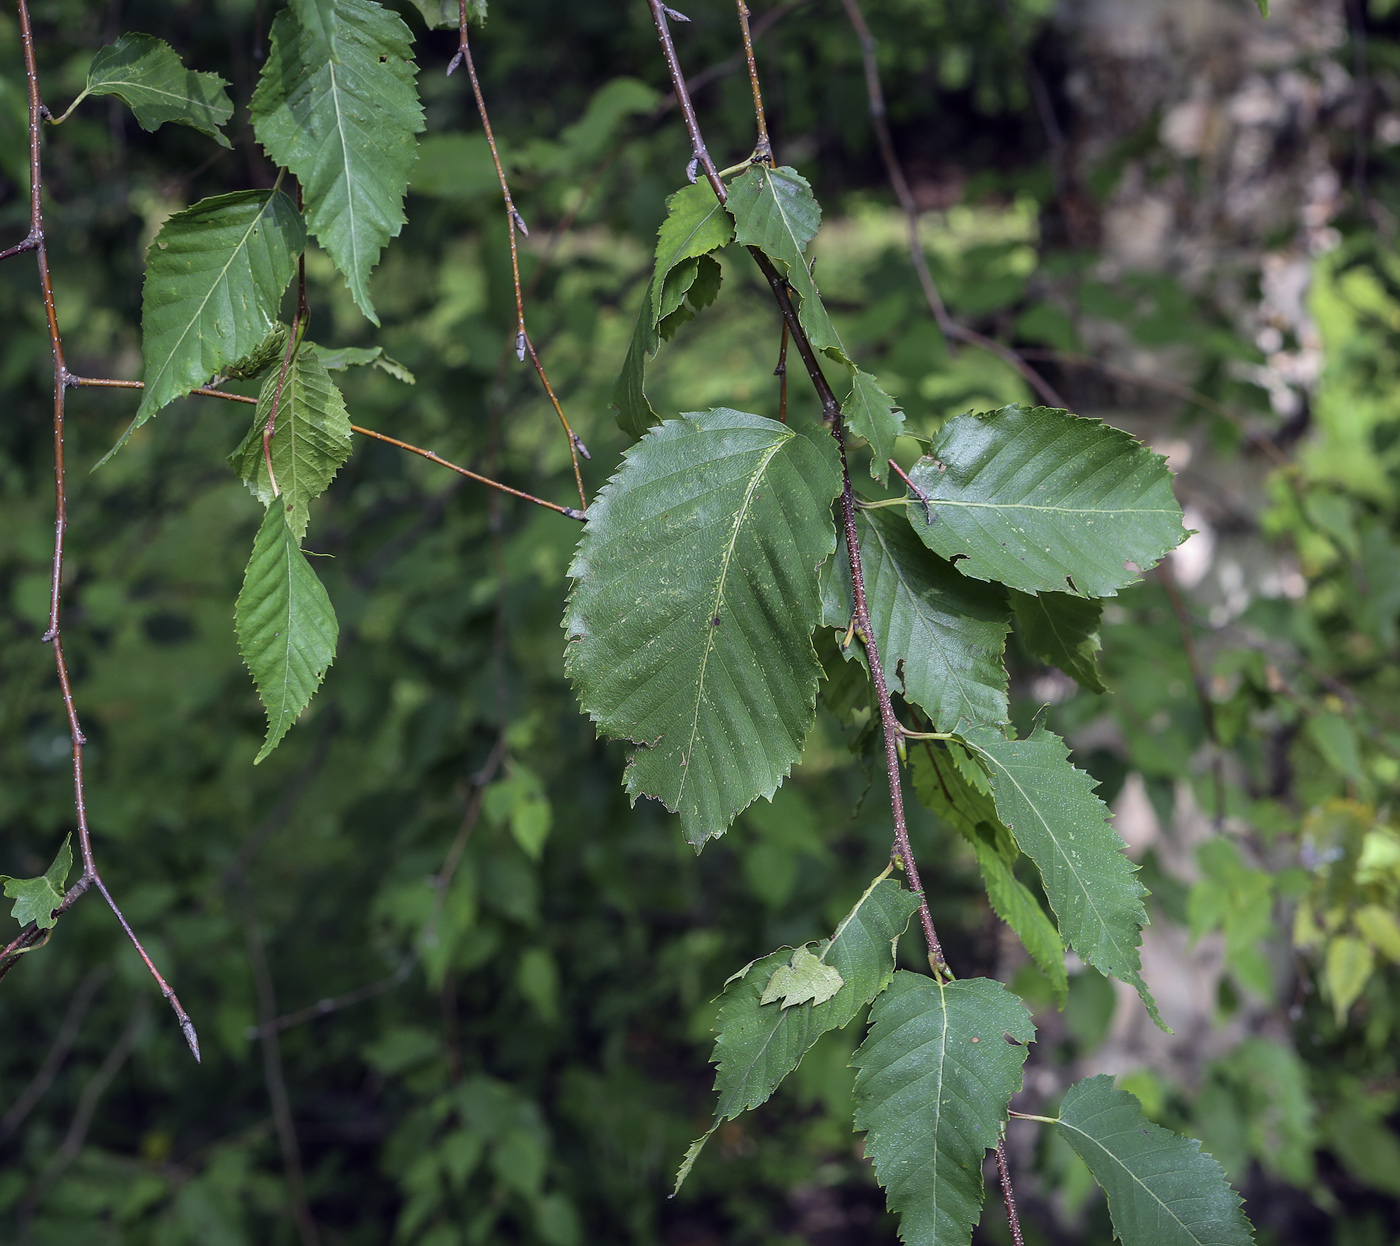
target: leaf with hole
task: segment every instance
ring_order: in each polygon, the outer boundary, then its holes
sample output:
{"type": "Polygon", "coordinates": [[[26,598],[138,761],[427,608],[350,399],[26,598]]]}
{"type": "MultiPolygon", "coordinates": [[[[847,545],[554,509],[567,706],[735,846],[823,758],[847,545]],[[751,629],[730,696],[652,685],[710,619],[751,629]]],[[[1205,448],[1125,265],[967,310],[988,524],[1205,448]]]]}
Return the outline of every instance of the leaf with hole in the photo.
{"type": "Polygon", "coordinates": [[[168,218],[148,252],[142,311],[142,335],[146,385],[136,417],[103,462],[124,445],[133,432],[170,401],[206,384],[217,372],[257,351],[274,331],[279,302],[292,277],[306,238],[301,216],[288,196],[277,190],[240,192],[208,199],[168,218]]]}
{"type": "Polygon", "coordinates": [[[264,434],[281,378],[280,368],[266,374],[250,430],[230,458],[239,476],[266,507],[275,503],[285,511],[287,525],[296,540],[303,538],[309,522],[309,503],[321,495],[349,456],[353,436],[342,395],[330,377],[315,346],[304,344],[291,364],[282,386],[270,449],[273,475],[279,492],[275,494],[264,450],[264,434]]]}
{"type": "Polygon", "coordinates": [[[900,1215],[899,1237],[909,1246],[966,1246],[980,1217],[984,1195],[983,1163],[987,1150],[996,1146],[1011,1097],[1021,1088],[1023,1062],[1036,1031],[1024,1004],[995,981],[971,978],[944,983],[902,970],[872,1008],[869,1033],[850,1063],[858,1070],[854,1090],[856,1129],[866,1131],[865,1151],[886,1194],[889,1208],[900,1215]]]}
{"type": "MultiPolygon", "coordinates": [[[[888,985],[894,975],[895,945],[920,905],[918,896],[902,888],[897,880],[883,876],[874,881],[828,939],[797,950],[781,949],[747,966],[728,981],[721,999],[712,1061],[717,1067],[715,1090],[718,1096],[715,1124],[691,1146],[677,1176],[676,1190],[684,1181],[706,1141],[721,1123],[765,1102],[822,1034],[845,1026],[888,985]],[[829,998],[786,1005],[773,992],[774,979],[804,957],[840,978],[840,984],[829,998]]],[[[808,977],[819,976],[809,966],[808,977]]]]}
{"type": "Polygon", "coordinates": [[[219,128],[231,118],[234,109],[226,90],[227,83],[217,75],[186,70],[176,52],[165,42],[147,34],[127,33],[97,52],[90,66],[83,95],[115,95],[131,108],[139,125],[149,133],[167,122],[189,126],[213,138],[226,149],[232,145],[219,128]]]}
{"type": "Polygon", "coordinates": [[[301,550],[281,505],[270,505],[259,530],[234,609],[240,654],[252,675],[269,720],[266,739],[255,760],[256,765],[275,748],[310,701],[335,656],[338,627],[329,597],[301,550]]]}
{"type": "Polygon", "coordinates": [[[369,277],[387,240],[398,235],[406,218],[402,207],[410,169],[416,157],[415,135],[424,129],[423,111],[418,99],[409,29],[397,15],[370,0],[294,0],[273,19],[270,52],[249,107],[255,134],[271,159],[296,175],[303,188],[308,225],[342,274],[358,306],[372,322],[379,324],[368,290],[369,277]]]}
{"type": "Polygon", "coordinates": [[[961,732],[962,738],[988,770],[998,816],[1039,869],[1047,898],[1057,918],[1061,934],[1084,961],[1136,988],[1155,1023],[1169,1032],[1142,977],[1139,947],[1147,916],[1142,900],[1147,891],[1136,878],[1137,867],[1125,856],[1123,840],[1108,823],[1108,809],[1094,793],[1094,780],[1071,764],[1064,741],[1041,725],[1025,741],[1009,740],[993,729],[980,728],[961,732]]]}
{"type": "Polygon", "coordinates": [[[33,923],[40,929],[50,929],[57,923],[52,911],[61,905],[64,897],[64,885],[72,866],[71,834],[66,836],[54,860],[44,874],[34,878],[22,879],[0,874],[4,896],[14,900],[11,915],[22,927],[33,923]]]}
{"type": "Polygon", "coordinates": [[[941,426],[927,455],[911,470],[910,522],[925,544],[973,578],[996,581],[1023,592],[1068,591],[1087,597],[1113,596],[1187,537],[1165,460],[1121,431],[1061,410],[1013,405],[994,412],[960,415],[941,426]]]}
{"type": "Polygon", "coordinates": [[[593,504],[570,571],[573,583],[563,624],[569,639],[564,664],[583,708],[605,734],[637,744],[625,777],[630,796],[651,795],[679,814],[686,837],[697,847],[725,830],[736,814],[759,796],[771,796],[796,761],[815,718],[815,694],[821,671],[810,640],[821,613],[818,570],[836,545],[830,507],[842,484],[835,443],[823,429],[801,431],[752,414],[719,408],[664,422],[638,442],[593,504]]]}
{"type": "Polygon", "coordinates": [[[1084,1161],[1107,1196],[1115,1234],[1125,1246],[1249,1246],[1254,1235],[1241,1209],[1241,1200],[1227,1182],[1223,1169],[1211,1156],[1202,1152],[1198,1141],[1169,1132],[1144,1118],[1139,1102],[1128,1092],[1114,1089],[1112,1076],[1101,1075],[1079,1082],[1066,1093],[1056,1129],[1084,1161]]]}

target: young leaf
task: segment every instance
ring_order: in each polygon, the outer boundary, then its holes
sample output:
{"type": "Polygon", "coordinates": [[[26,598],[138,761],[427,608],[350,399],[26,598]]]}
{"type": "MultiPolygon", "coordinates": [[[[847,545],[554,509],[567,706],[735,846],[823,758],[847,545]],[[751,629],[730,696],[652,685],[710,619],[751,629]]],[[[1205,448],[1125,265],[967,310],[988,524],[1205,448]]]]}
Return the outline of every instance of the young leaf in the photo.
{"type": "Polygon", "coordinates": [[[249,106],[256,136],[272,160],[297,175],[304,191],[308,225],[344,277],[357,304],[372,322],[379,323],[368,293],[368,278],[386,242],[398,234],[406,218],[402,207],[410,170],[416,155],[414,135],[425,128],[410,53],[412,36],[400,17],[371,0],[295,0],[273,20],[270,53],[249,106]]]}
{"type": "Polygon", "coordinates": [[[963,836],[972,846],[993,912],[1013,930],[1050,983],[1059,1007],[1067,1001],[1068,983],[1063,941],[1055,924],[1029,889],[1016,878],[1013,868],[1020,852],[1010,832],[999,820],[990,794],[975,785],[951,759],[955,744],[945,749],[912,750],[909,759],[915,791],[922,803],[963,836]]]}
{"type": "Polygon", "coordinates": [[[169,44],[148,34],[128,33],[97,52],[89,68],[84,95],[117,95],[131,108],[139,125],[149,133],[167,122],[186,125],[210,136],[227,149],[231,144],[219,128],[231,118],[233,107],[225,89],[228,84],[216,74],[187,71],[169,44]]]}
{"type": "MultiPolygon", "coordinates": [[[[920,543],[903,516],[887,510],[861,511],[857,519],[869,612],[879,652],[890,675],[900,673],[905,697],[925,710],[939,731],[949,731],[961,720],[979,725],[1003,723],[1007,717],[1007,678],[1002,659],[1011,616],[1000,588],[970,582],[920,543]]],[[[825,580],[825,597],[850,602],[849,562],[843,544],[825,580]]],[[[823,622],[844,629],[852,616],[849,604],[844,611],[825,611],[823,622]]]]}
{"type": "Polygon", "coordinates": [[[1186,538],[1181,510],[1173,495],[1165,460],[1120,430],[1052,408],[1025,409],[1015,404],[995,412],[960,415],[941,426],[929,453],[909,473],[917,494],[910,500],[910,522],[930,549],[956,562],[960,573],[1027,592],[1068,591],[1087,597],[1113,596],[1186,538]]]}
{"type": "Polygon", "coordinates": [[[299,541],[305,534],[309,519],[309,503],[322,494],[350,454],[352,434],[343,399],[313,345],[303,345],[286,373],[270,447],[273,471],[280,494],[274,495],[263,446],[264,432],[278,387],[280,368],[266,375],[250,429],[231,459],[239,476],[266,507],[272,505],[276,496],[294,538],[299,541]]]}
{"type": "Polygon", "coordinates": [[[570,571],[573,584],[563,625],[569,637],[565,665],[583,707],[606,734],[638,744],[625,776],[630,796],[652,795],[680,814],[685,835],[697,847],[725,830],[735,815],[759,795],[771,796],[798,757],[813,720],[820,669],[810,638],[821,612],[817,570],[835,547],[830,505],[841,487],[835,443],[819,428],[806,433],[755,415],[719,408],[663,423],[629,451],[623,465],[596,498],[570,571]]]}
{"type": "Polygon", "coordinates": [[[715,1088],[718,1097],[715,1124],[690,1147],[676,1179],[678,1190],[706,1141],[721,1123],[765,1102],[823,1033],[843,1027],[889,984],[894,974],[895,946],[919,906],[919,897],[884,875],[874,881],[835,930],[831,939],[793,953],[784,948],[748,965],[727,982],[721,1000],[712,1062],[717,1065],[715,1088]],[[803,954],[840,977],[842,983],[828,999],[785,1006],[772,994],[774,979],[803,954]]]}
{"type": "Polygon", "coordinates": [[[1046,663],[1057,667],[1087,690],[1099,694],[1105,692],[1095,656],[1100,648],[1099,630],[1103,611],[1102,603],[1059,592],[1048,592],[1032,595],[1012,590],[1010,596],[1020,638],[1028,652],[1046,663]]]}
{"type": "Polygon", "coordinates": [[[980,728],[964,732],[962,737],[988,769],[998,815],[1039,869],[1048,901],[1057,917],[1061,934],[1084,961],[1136,988],[1155,1023],[1169,1032],[1142,977],[1139,947],[1147,916],[1142,900],[1147,891],[1135,877],[1137,868],[1123,853],[1123,842],[1107,821],[1108,809],[1094,793],[1094,780],[1071,764],[1063,740],[1039,725],[1025,741],[1007,740],[994,729],[980,728]]]}
{"type": "Polygon", "coordinates": [[[778,1001],[783,1009],[806,1002],[820,1005],[834,996],[844,984],[840,972],[804,946],[795,950],[789,962],[778,966],[774,971],[760,998],[760,1006],[778,1001]]]}
{"type": "Polygon", "coordinates": [[[327,371],[344,371],[356,366],[371,366],[408,385],[416,385],[416,377],[409,369],[385,353],[381,345],[370,348],[328,348],[317,345],[316,352],[327,371]]]}
{"type": "Polygon", "coordinates": [[[708,184],[702,180],[671,195],[667,200],[668,214],[659,231],[653,275],[645,291],[633,337],[612,397],[621,429],[638,438],[659,419],[645,394],[645,367],[647,358],[656,352],[663,337],[669,337],[681,321],[675,317],[685,315],[681,300],[698,284],[699,288],[690,300],[697,309],[713,301],[719,289],[719,265],[712,260],[706,270],[699,261],[734,239],[731,221],[708,184]],[[669,333],[659,326],[669,318],[669,333]]]}
{"type": "Polygon", "coordinates": [[[851,363],[822,303],[804,252],[820,226],[821,211],[807,181],[795,169],[751,165],[730,187],[727,207],[735,222],[735,238],[739,243],[757,247],[777,266],[800,297],[799,318],[814,348],[851,367],[851,363]]]}
{"type": "Polygon", "coordinates": [[[869,1034],[850,1062],[858,1071],[854,1088],[856,1128],[867,1131],[865,1150],[887,1195],[888,1207],[900,1215],[899,1237],[909,1246],[963,1246],[981,1215],[985,1184],[982,1169],[986,1151],[997,1144],[1010,1099],[1021,1086],[1021,1069],[1036,1032],[1023,1003],[991,979],[968,979],[945,983],[901,970],[888,991],[873,1004],[869,1034]]]}
{"type": "Polygon", "coordinates": [[[1201,1152],[1199,1141],[1171,1133],[1144,1118],[1138,1101],[1127,1092],[1114,1089],[1112,1076],[1101,1075],[1079,1082],[1066,1093],[1056,1129],[1084,1161],[1107,1195],[1114,1231],[1124,1246],[1248,1246],[1255,1239],[1239,1197],[1227,1182],[1223,1169],[1210,1155],[1201,1152]]]}
{"type": "Polygon", "coordinates": [[[146,387],[135,419],[103,461],[128,441],[132,433],[169,402],[207,383],[217,372],[255,352],[274,330],[278,304],[294,272],[296,259],[305,245],[305,228],[292,200],[280,191],[247,191],[206,199],[168,219],[148,252],[141,316],[146,387]]]}
{"type": "Polygon", "coordinates": [[[846,426],[869,443],[872,453],[870,475],[882,484],[887,480],[889,461],[893,453],[895,442],[904,424],[904,414],[889,394],[885,393],[874,377],[858,369],[853,369],[853,391],[841,405],[846,426]]]}
{"type": "Polygon", "coordinates": [[[310,700],[334,657],[339,628],[328,595],[299,547],[282,505],[269,506],[256,538],[234,611],[240,652],[251,673],[268,717],[267,737],[253,764],[263,760],[278,744],[310,700]]]}
{"type": "Polygon", "coordinates": [[[40,929],[51,929],[57,922],[52,912],[63,902],[65,881],[72,866],[71,834],[66,836],[54,860],[44,874],[36,878],[20,879],[5,875],[0,876],[4,896],[15,900],[11,916],[25,927],[32,922],[40,929]]]}

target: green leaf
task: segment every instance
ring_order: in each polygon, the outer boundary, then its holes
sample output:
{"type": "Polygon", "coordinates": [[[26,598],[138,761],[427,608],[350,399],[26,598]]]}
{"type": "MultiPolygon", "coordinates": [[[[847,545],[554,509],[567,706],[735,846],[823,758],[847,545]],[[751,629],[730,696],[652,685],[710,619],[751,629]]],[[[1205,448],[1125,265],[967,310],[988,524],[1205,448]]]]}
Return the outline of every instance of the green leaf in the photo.
{"type": "Polygon", "coordinates": [[[625,775],[630,796],[653,795],[680,816],[686,837],[697,847],[725,830],[736,814],[760,795],[771,796],[798,757],[815,717],[815,693],[821,670],[810,640],[821,611],[817,570],[835,547],[830,505],[841,488],[839,462],[833,440],[820,428],[803,433],[756,415],[721,408],[665,422],[628,451],[623,465],[596,498],[571,568],[572,588],[565,618],[567,671],[584,709],[607,735],[639,744],[625,775]]]}
{"type": "Polygon", "coordinates": [[[345,371],[352,367],[371,366],[408,385],[416,385],[416,377],[409,369],[385,353],[381,345],[370,348],[329,348],[317,346],[316,351],[326,371],[345,371]]]}
{"type": "Polygon", "coordinates": [[[1062,1009],[1069,995],[1063,943],[1058,929],[1037,898],[1015,876],[1013,868],[1020,853],[1012,835],[997,816],[990,794],[982,790],[955,764],[951,753],[959,747],[952,743],[945,749],[930,746],[927,750],[910,748],[910,764],[915,790],[921,802],[966,839],[972,846],[993,912],[1013,930],[1050,983],[1058,1004],[1062,1009]]]}
{"type": "Polygon", "coordinates": [[[269,506],[258,533],[234,611],[240,652],[252,675],[268,717],[267,739],[255,759],[256,765],[274,749],[309,702],[335,655],[338,627],[329,597],[300,549],[281,505],[269,506]]]}
{"type": "Polygon", "coordinates": [[[853,372],[853,390],[842,404],[843,420],[850,431],[862,437],[870,444],[872,455],[869,474],[883,484],[887,480],[889,461],[904,423],[904,413],[894,401],[879,385],[875,378],[856,368],[853,372]]]}
{"type": "Polygon", "coordinates": [[[1032,596],[1012,589],[1010,597],[1021,641],[1032,656],[1058,668],[1087,690],[1099,694],[1106,692],[1097,664],[1096,655],[1100,648],[1099,630],[1103,611],[1102,603],[1059,592],[1046,592],[1032,596]]]}
{"type": "Polygon", "coordinates": [[[1022,1066],[1035,1030],[1025,1006],[998,983],[983,978],[943,982],[900,970],[889,990],[874,1003],[868,1036],[850,1062],[858,1071],[854,1089],[856,1129],[867,1131],[865,1150],[887,1195],[889,1208],[900,1215],[899,1237],[910,1246],[956,1246],[967,1243],[980,1216],[984,1196],[983,1161],[987,1150],[996,1146],[1011,1097],[1020,1089],[1022,1066]]]}
{"type": "MultiPolygon", "coordinates": [[[[430,29],[450,28],[455,30],[459,26],[460,13],[458,0],[413,0],[414,5],[430,29]]],[[[484,25],[487,16],[488,0],[467,0],[466,7],[468,19],[484,25]]]]}
{"type": "Polygon", "coordinates": [[[808,182],[791,167],[773,168],[753,164],[730,185],[727,207],[735,222],[735,236],[738,243],[757,247],[776,265],[800,297],[799,318],[814,348],[849,366],[850,361],[822,303],[805,256],[806,246],[816,236],[822,214],[808,182]]]}
{"type": "Polygon", "coordinates": [[[1066,1094],[1056,1129],[1085,1162],[1107,1195],[1115,1233],[1125,1246],[1249,1246],[1254,1234],[1218,1162],[1200,1150],[1200,1142],[1167,1131],[1144,1118],[1138,1101],[1126,1092],[1114,1089],[1111,1075],[1099,1075],[1076,1084],[1066,1094]]]}
{"type": "Polygon", "coordinates": [[[710,1061],[717,1065],[715,1088],[718,1099],[714,1126],[690,1147],[678,1174],[675,1189],[679,1189],[708,1138],[721,1123],[765,1102],[823,1033],[846,1026],[858,1012],[887,987],[894,975],[895,945],[920,905],[919,896],[902,888],[897,880],[882,875],[869,886],[829,939],[794,952],[783,948],[745,967],[725,984],[717,1025],[717,1038],[710,1061]],[[841,985],[828,999],[776,1006],[770,993],[775,976],[803,953],[841,978],[841,985]]]}
{"type": "Polygon", "coordinates": [[[806,1002],[820,1005],[834,996],[844,984],[840,972],[805,947],[795,949],[789,962],[779,965],[772,974],[760,998],[761,1006],[778,1001],[783,1009],[806,1002]]]}
{"type": "Polygon", "coordinates": [[[127,33],[97,52],[90,66],[84,95],[117,95],[131,108],[140,126],[150,133],[166,123],[183,124],[206,134],[226,148],[232,145],[219,128],[231,118],[234,109],[225,89],[228,83],[217,75],[186,70],[177,54],[163,41],[147,34],[127,33]]]}
{"type": "Polygon", "coordinates": [[[1026,409],[1014,404],[996,412],[960,415],[941,426],[928,455],[909,474],[920,496],[910,496],[910,520],[924,542],[937,553],[956,562],[960,573],[1027,592],[1068,591],[1087,597],[1112,596],[1159,560],[1187,536],[1164,459],[1119,430],[1053,408],[1026,409]]]}
{"type": "Polygon", "coordinates": [[[33,922],[39,929],[51,929],[57,922],[52,912],[63,902],[65,881],[72,866],[71,834],[66,836],[54,860],[44,874],[36,878],[20,879],[0,874],[4,897],[15,899],[11,915],[23,927],[33,922]]]}
{"type": "Polygon", "coordinates": [[[249,107],[256,136],[272,160],[294,173],[303,187],[308,225],[345,278],[356,303],[372,322],[379,323],[369,296],[368,279],[386,242],[398,234],[405,220],[403,200],[416,151],[414,135],[425,127],[417,95],[409,29],[395,13],[367,0],[295,0],[277,15],[272,27],[271,50],[249,107]]]}
{"type": "Polygon", "coordinates": [[[1268,17],[1270,13],[1270,0],[1257,0],[1259,10],[1262,16],[1268,17]]]}
{"type": "Polygon", "coordinates": [[[128,441],[132,433],[172,400],[206,384],[217,372],[257,351],[274,330],[279,302],[295,271],[296,259],[305,246],[304,224],[292,201],[280,191],[246,191],[207,199],[167,219],[148,252],[142,311],[145,390],[135,419],[103,461],[128,441]]]}
{"type": "Polygon", "coordinates": [[[692,314],[681,306],[688,293],[695,311],[709,305],[719,292],[720,268],[714,260],[703,266],[700,259],[731,242],[734,236],[732,223],[707,182],[700,181],[671,195],[667,200],[668,214],[658,232],[653,275],[645,291],[634,334],[612,397],[621,429],[638,438],[659,419],[645,394],[645,368],[648,357],[655,354],[663,338],[667,338],[692,314]]]}
{"type": "Polygon", "coordinates": [[[279,366],[286,355],[290,330],[286,324],[278,322],[263,342],[252,351],[229,364],[223,370],[223,377],[244,380],[255,379],[275,364],[279,366]]]}
{"type": "MultiPolygon", "coordinates": [[[[971,582],[920,544],[903,516],[886,510],[861,511],[857,518],[868,607],[878,649],[889,677],[900,676],[905,697],[925,710],[939,732],[953,729],[959,721],[980,725],[1005,722],[1007,715],[1007,678],[1002,659],[1011,617],[1001,590],[971,582]]],[[[826,578],[824,596],[828,601],[851,600],[849,562],[843,545],[826,578]]],[[[824,623],[844,629],[852,615],[848,604],[844,612],[824,611],[824,623]]]]}
{"type": "Polygon", "coordinates": [[[1045,892],[1064,938],[1085,962],[1135,987],[1156,1024],[1169,1032],[1142,977],[1139,947],[1147,917],[1142,898],[1147,892],[1135,876],[1137,867],[1124,854],[1122,840],[1108,823],[1108,809],[1094,793],[1094,780],[1071,764],[1063,740],[1039,725],[1025,741],[1007,740],[993,729],[979,728],[962,733],[964,740],[987,767],[999,817],[1040,870],[1045,892]]]}
{"type": "Polygon", "coordinates": [[[1348,1012],[1365,987],[1375,968],[1375,950],[1370,944],[1359,938],[1344,934],[1332,938],[1327,945],[1325,961],[1325,979],[1338,1026],[1345,1026],[1348,1012]]]}
{"type": "Polygon", "coordinates": [[[268,473],[263,436],[277,390],[281,368],[266,375],[250,429],[231,459],[239,476],[266,507],[272,505],[275,497],[286,515],[286,523],[296,541],[304,537],[309,519],[309,503],[324,492],[350,453],[352,433],[343,398],[330,377],[314,346],[303,345],[289,368],[282,389],[270,450],[279,495],[275,495],[268,473]]]}

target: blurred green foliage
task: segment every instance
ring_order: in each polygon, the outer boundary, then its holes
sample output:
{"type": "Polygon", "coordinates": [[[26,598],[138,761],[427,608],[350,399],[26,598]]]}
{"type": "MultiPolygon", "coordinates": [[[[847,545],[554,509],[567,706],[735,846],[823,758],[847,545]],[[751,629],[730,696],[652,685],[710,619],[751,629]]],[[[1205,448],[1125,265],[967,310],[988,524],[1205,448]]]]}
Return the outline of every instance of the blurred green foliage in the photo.
{"type": "MultiPolygon", "coordinates": [[[[71,500],[64,633],[86,731],[90,810],[105,877],[202,1030],[205,1063],[196,1067],[108,910],[90,896],[0,985],[0,1241],[215,1245],[298,1241],[258,1026],[289,1013],[277,1039],[312,1208],[325,1243],[831,1243],[893,1240],[893,1226],[848,1126],[855,1028],[826,1035],[768,1109],[720,1128],[679,1199],[664,1198],[685,1145],[708,1124],[711,1002],[726,977],[756,955],[829,932],[888,854],[888,805],[869,778],[868,710],[823,711],[795,779],[696,859],[654,803],[629,810],[618,781],[624,750],[597,743],[564,684],[558,619],[575,528],[378,443],[363,442],[315,511],[311,547],[342,624],[340,653],[320,695],[274,757],[254,770],[263,716],[237,655],[231,612],[260,511],[224,463],[247,425],[233,404],[181,399],[89,477],[135,409],[130,395],[84,389],[70,395],[71,500]]],[[[1155,1121],[1196,1133],[1241,1187],[1263,1241],[1386,1246],[1400,1235],[1400,822],[1400,418],[1395,409],[1400,269],[1365,212],[1340,220],[1341,244],[1314,263],[1311,303],[1328,362],[1296,455],[1262,392],[1230,366],[1261,358],[1224,315],[1163,275],[1103,279],[1089,255],[1053,245],[1054,193],[1021,53],[1056,64],[1049,4],[869,3],[900,150],[953,150],[970,173],[963,201],[924,223],[932,270],[954,315],[1024,347],[1079,351],[1086,319],[1117,319],[1142,346],[1180,348],[1185,382],[1244,417],[1184,404],[1159,417],[1154,436],[1204,430],[1213,456],[1269,478],[1254,535],[1297,583],[1219,619],[1187,596],[1201,667],[1194,671],[1168,589],[1155,578],[1116,600],[1102,630],[1106,698],[1065,687],[1027,655],[1015,667],[1013,713],[1024,726],[1044,701],[1109,800],[1139,789],[1162,825],[1219,814],[1217,830],[1184,869],[1147,850],[1152,919],[1176,942],[1217,940],[1226,968],[1195,1067],[1152,1066],[1120,1079],[1155,1121]],[[1241,422],[1275,434],[1287,461],[1262,467],[1241,422]]],[[[625,445],[608,409],[665,205],[688,160],[645,7],[498,0],[474,42],[517,201],[533,232],[523,255],[531,330],[602,483],[625,445]]],[[[352,419],[566,503],[572,486],[566,445],[532,374],[515,362],[513,293],[495,181],[464,83],[441,73],[456,43],[411,13],[428,122],[404,228],[370,283],[384,329],[373,335],[323,255],[307,255],[313,338],[332,347],[380,347],[417,377],[412,387],[373,367],[341,374],[352,419]]],[[[209,194],[272,182],[246,114],[270,14],[244,0],[110,9],[48,0],[35,4],[42,88],[56,112],[81,90],[91,54],[122,31],[149,30],[233,84],[232,151],[177,127],[143,134],[116,99],[91,100],[46,139],[46,218],[69,365],[85,375],[137,376],[143,250],[167,215],[209,194]]],[[[921,434],[957,412],[1028,398],[1023,380],[986,352],[948,349],[926,312],[868,128],[858,47],[837,5],[807,5],[770,27],[758,45],[780,156],[807,172],[828,208],[818,268],[842,337],[896,396],[921,434]]],[[[67,733],[44,631],[52,534],[49,342],[29,260],[0,265],[0,639],[0,870],[23,879],[45,872],[73,824],[67,733]]],[[[1030,1064],[1060,1086],[1114,1034],[1116,995],[1093,971],[1074,972],[1062,1014],[1038,970],[1006,955],[965,841],[916,808],[913,830],[950,960],[966,974],[1010,968],[1042,1031],[1030,1064]]],[[[651,367],[650,397],[662,413],[724,403],[775,415],[777,326],[756,272],[726,260],[724,294],[651,367]]],[[[720,69],[697,99],[721,166],[752,148],[750,104],[727,5],[692,5],[681,43],[689,73],[720,69]]],[[[1031,1242],[1107,1242],[1108,1222],[1077,1156],[1048,1132],[1020,1181],[1031,1242]]],[[[0,241],[27,229],[24,86],[16,21],[0,14],[0,241]]],[[[1400,25],[1372,2],[1372,58],[1393,75],[1400,25]]],[[[1380,212],[1400,208],[1400,167],[1374,154],[1370,190],[1380,212]]],[[[817,410],[795,375],[789,403],[817,410]]],[[[984,1240],[1010,1240],[990,1215],[984,1240]]]]}

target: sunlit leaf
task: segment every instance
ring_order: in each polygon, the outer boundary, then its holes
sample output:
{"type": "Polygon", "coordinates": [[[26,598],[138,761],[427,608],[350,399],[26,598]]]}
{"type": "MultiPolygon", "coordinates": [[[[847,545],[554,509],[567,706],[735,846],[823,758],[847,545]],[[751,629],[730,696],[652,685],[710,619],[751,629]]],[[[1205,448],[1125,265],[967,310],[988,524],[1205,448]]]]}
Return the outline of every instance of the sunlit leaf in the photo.
{"type": "Polygon", "coordinates": [[[836,544],[829,506],[841,487],[835,445],[823,429],[806,433],[748,413],[719,409],[668,421],[644,436],[594,502],[569,575],[574,581],[564,622],[567,635],[566,667],[582,706],[604,733],[638,744],[626,774],[629,794],[654,796],[680,815],[686,837],[697,846],[725,830],[736,814],[760,795],[771,796],[798,757],[815,716],[815,694],[821,670],[810,641],[821,611],[817,571],[836,544]]]}
{"type": "Polygon", "coordinates": [[[63,902],[65,881],[72,866],[71,834],[66,836],[54,860],[44,874],[34,878],[22,879],[0,874],[4,896],[15,901],[10,914],[23,926],[33,923],[40,929],[51,929],[57,922],[52,912],[63,902]]]}
{"type": "Polygon", "coordinates": [[[183,124],[208,135],[226,148],[232,145],[219,128],[231,118],[234,109],[225,89],[228,84],[218,75],[187,70],[169,44],[147,34],[127,33],[96,53],[89,69],[84,95],[114,95],[122,99],[132,110],[140,127],[150,132],[167,123],[183,124]]]}

